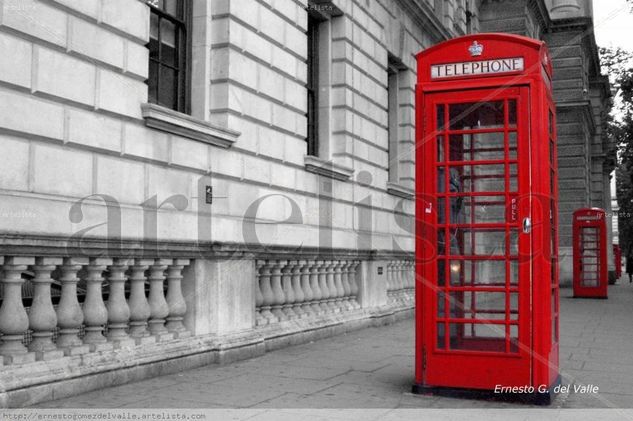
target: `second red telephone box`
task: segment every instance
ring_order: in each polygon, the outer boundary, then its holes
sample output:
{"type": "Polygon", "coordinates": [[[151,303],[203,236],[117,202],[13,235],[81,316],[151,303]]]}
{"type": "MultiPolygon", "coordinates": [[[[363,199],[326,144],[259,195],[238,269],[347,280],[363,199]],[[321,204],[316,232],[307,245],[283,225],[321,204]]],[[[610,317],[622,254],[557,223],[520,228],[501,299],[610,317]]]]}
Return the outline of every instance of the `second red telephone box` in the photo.
{"type": "Polygon", "coordinates": [[[575,211],[573,215],[573,291],[574,297],[598,298],[607,298],[608,279],[606,225],[606,214],[604,210],[597,208],[583,208],[575,211]]]}

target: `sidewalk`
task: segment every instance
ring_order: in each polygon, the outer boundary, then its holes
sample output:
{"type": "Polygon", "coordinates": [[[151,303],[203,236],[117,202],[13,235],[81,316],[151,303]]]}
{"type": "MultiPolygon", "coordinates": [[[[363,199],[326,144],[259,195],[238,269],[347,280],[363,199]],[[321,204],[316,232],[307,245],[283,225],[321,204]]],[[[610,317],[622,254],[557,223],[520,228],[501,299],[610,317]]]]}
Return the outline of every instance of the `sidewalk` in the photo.
{"type": "MultiPolygon", "coordinates": [[[[70,398],[39,404],[37,408],[337,408],[445,408],[526,407],[517,404],[414,395],[410,393],[413,377],[413,349],[414,325],[411,319],[393,325],[368,329],[268,353],[261,357],[224,366],[210,366],[130,384],[96,391],[70,398]]],[[[565,383],[598,385],[599,394],[573,394],[559,395],[551,407],[574,408],[625,408],[633,406],[633,287],[622,279],[614,286],[609,286],[609,300],[571,299],[571,289],[561,289],[561,370],[565,383]]]]}

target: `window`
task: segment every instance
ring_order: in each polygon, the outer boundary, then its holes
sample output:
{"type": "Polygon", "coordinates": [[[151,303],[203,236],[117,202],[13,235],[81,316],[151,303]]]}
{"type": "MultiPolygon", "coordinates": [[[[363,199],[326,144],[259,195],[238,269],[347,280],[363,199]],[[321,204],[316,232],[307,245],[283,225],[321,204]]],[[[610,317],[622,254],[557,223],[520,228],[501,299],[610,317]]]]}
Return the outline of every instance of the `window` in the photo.
{"type": "Polygon", "coordinates": [[[319,90],[319,29],[320,21],[310,13],[308,16],[307,41],[307,127],[307,155],[318,156],[319,148],[318,128],[319,90]]]}
{"type": "Polygon", "coordinates": [[[149,75],[147,83],[149,88],[148,97],[150,102],[181,112],[189,113],[188,74],[188,58],[189,38],[188,25],[190,12],[189,8],[190,2],[185,0],[146,0],[150,7],[150,40],[148,45],[149,51],[149,75]]]}
{"type": "Polygon", "coordinates": [[[388,76],[388,84],[387,88],[388,94],[388,156],[389,160],[388,165],[388,180],[392,183],[400,183],[399,165],[401,158],[401,153],[399,145],[400,141],[399,136],[400,120],[399,116],[400,112],[400,102],[399,93],[402,83],[404,68],[403,64],[395,57],[389,56],[388,66],[387,70],[388,76]]]}

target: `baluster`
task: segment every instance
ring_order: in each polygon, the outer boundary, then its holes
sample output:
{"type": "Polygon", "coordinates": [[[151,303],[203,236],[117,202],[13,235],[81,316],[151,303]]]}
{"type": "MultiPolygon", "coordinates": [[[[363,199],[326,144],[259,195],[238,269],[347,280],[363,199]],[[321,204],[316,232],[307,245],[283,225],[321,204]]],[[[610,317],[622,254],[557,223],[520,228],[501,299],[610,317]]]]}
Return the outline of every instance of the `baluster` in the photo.
{"type": "Polygon", "coordinates": [[[60,281],[61,285],[61,295],[57,310],[57,321],[59,329],[56,345],[60,349],[68,356],[79,355],[89,352],[89,345],[84,345],[79,336],[80,329],[84,321],[84,318],[81,306],[78,301],[77,292],[77,284],[79,281],[77,274],[82,267],[88,264],[88,258],[64,258],[63,263],[60,269],[61,273],[60,281]]]}
{"type": "Polygon", "coordinates": [[[137,344],[152,343],[156,341],[156,337],[150,336],[148,329],[148,320],[151,314],[151,309],[146,294],[146,278],[145,273],[149,267],[154,263],[154,259],[135,259],[130,267],[130,273],[129,277],[130,285],[130,294],[128,303],[130,310],[130,328],[129,335],[134,338],[137,344]]]}
{"type": "Polygon", "coordinates": [[[264,318],[262,314],[263,297],[261,285],[261,270],[265,262],[259,259],[256,263],[256,272],[255,289],[256,301],[255,305],[256,313],[256,326],[260,326],[266,324],[264,318]]]}
{"type": "Polygon", "coordinates": [[[393,261],[389,261],[387,264],[387,289],[388,303],[393,304],[394,298],[394,280],[393,261]]]}
{"type": "Polygon", "coordinates": [[[274,261],[272,265],[271,276],[271,285],[274,298],[272,303],[272,307],[271,311],[276,317],[280,322],[289,320],[288,318],[282,310],[283,305],[285,300],[285,296],[284,291],[282,287],[281,280],[281,267],[285,265],[285,261],[274,261]]]}
{"type": "Polygon", "coordinates": [[[167,320],[166,327],[169,332],[174,334],[178,338],[183,338],[191,336],[184,325],[183,321],[187,311],[187,307],[186,302],[182,293],[182,269],[191,262],[187,259],[175,259],[173,263],[167,268],[167,283],[168,287],[166,300],[169,308],[169,314],[166,319],[167,320]]]}
{"type": "Polygon", "coordinates": [[[319,304],[322,310],[323,314],[327,314],[331,312],[331,309],[328,305],[328,301],[331,295],[328,284],[327,279],[327,261],[318,261],[318,269],[319,287],[321,291],[321,299],[319,304]]]}
{"type": "Polygon", "coordinates": [[[149,272],[150,291],[149,295],[150,313],[150,318],[148,324],[150,333],[156,337],[158,341],[173,339],[173,335],[169,333],[165,325],[165,320],[169,313],[169,307],[165,298],[164,288],[165,272],[168,266],[174,262],[170,259],[156,259],[150,267],[149,272]]]}
{"type": "Polygon", "coordinates": [[[86,296],[83,305],[85,330],[84,343],[89,345],[92,352],[96,351],[109,350],[113,348],[112,344],[107,342],[106,337],[102,334],[104,327],[108,320],[108,312],[103,299],[102,285],[104,280],[102,275],[107,266],[112,264],[112,259],[104,258],[90,258],[87,266],[84,267],[87,274],[86,279],[86,296]]]}
{"type": "Polygon", "coordinates": [[[278,320],[276,316],[271,312],[271,307],[275,300],[275,298],[271,283],[271,268],[272,264],[271,261],[260,261],[261,263],[259,284],[261,289],[263,298],[261,314],[266,324],[276,323],[278,320]]]}
{"type": "Polygon", "coordinates": [[[51,292],[51,285],[53,281],[51,274],[63,260],[59,258],[39,257],[35,259],[35,263],[31,268],[35,275],[31,281],[34,287],[31,309],[29,313],[29,327],[32,331],[32,340],[28,347],[29,351],[34,352],[37,360],[50,360],[63,357],[64,352],[58,349],[52,340],[53,334],[57,324],[57,316],[52,303],[51,292]]]}
{"type": "Polygon", "coordinates": [[[311,311],[314,315],[318,316],[323,314],[323,310],[320,305],[322,298],[322,292],[320,288],[319,281],[319,263],[314,260],[309,260],[307,263],[310,276],[310,285],[312,292],[312,301],[310,304],[311,311]]]}
{"type": "Polygon", "coordinates": [[[304,260],[300,260],[298,266],[300,271],[301,287],[302,292],[303,290],[304,298],[302,304],[301,310],[306,317],[312,317],[314,313],[312,305],[312,301],[314,300],[314,293],[311,287],[310,276],[310,262],[304,260]]]}
{"type": "Polygon", "coordinates": [[[4,259],[2,278],[0,279],[3,289],[3,299],[0,308],[0,330],[2,343],[0,345],[0,355],[4,357],[4,362],[10,364],[20,364],[35,361],[35,353],[29,353],[27,349],[22,343],[23,336],[29,328],[29,321],[27,313],[23,305],[22,298],[22,285],[25,281],[21,277],[21,273],[30,265],[34,263],[34,258],[16,257],[9,257],[4,259]]]}
{"type": "Polygon", "coordinates": [[[341,273],[341,280],[343,287],[344,291],[343,306],[348,311],[353,309],[353,305],[351,301],[352,300],[351,296],[352,294],[351,285],[349,281],[349,271],[350,261],[341,261],[340,264],[339,269],[341,273]]]}
{"type": "Polygon", "coordinates": [[[282,309],[283,313],[287,316],[288,319],[296,318],[298,316],[293,310],[293,305],[295,300],[295,296],[292,283],[292,278],[291,274],[292,266],[292,261],[284,261],[281,269],[282,273],[282,287],[284,294],[284,299],[282,309]]]}
{"type": "Polygon", "coordinates": [[[332,266],[334,285],[336,289],[336,296],[334,304],[338,311],[342,312],[345,308],[343,302],[345,298],[345,290],[343,284],[342,285],[341,269],[343,262],[339,260],[334,260],[332,266]]]}
{"type": "Polygon", "coordinates": [[[358,296],[359,290],[357,279],[357,269],[361,262],[357,260],[353,260],[355,261],[351,261],[348,267],[348,277],[350,284],[351,290],[351,294],[352,300],[351,298],[352,305],[354,309],[360,309],[361,306],[358,300],[358,296]]]}
{"type": "Polygon", "coordinates": [[[405,261],[400,261],[399,264],[399,299],[401,304],[404,305],[406,304],[405,289],[405,261]]]}
{"type": "Polygon", "coordinates": [[[330,260],[326,262],[327,283],[328,287],[329,295],[327,302],[327,305],[332,313],[340,312],[335,303],[338,293],[334,277],[334,271],[335,261],[330,260]]]}
{"type": "Polygon", "coordinates": [[[301,267],[298,261],[290,261],[291,271],[292,289],[294,293],[294,301],[292,309],[296,315],[300,318],[306,317],[306,314],[303,310],[303,304],[305,299],[305,295],[302,287],[301,280],[301,267]]]}
{"type": "Polygon", "coordinates": [[[114,343],[118,347],[129,347],[134,345],[135,341],[131,339],[126,331],[130,320],[130,309],[125,297],[125,283],[127,279],[126,272],[130,263],[128,259],[124,259],[116,258],[109,267],[109,274],[108,278],[109,288],[109,294],[106,306],[108,313],[108,328],[107,337],[109,341],[114,343]]]}

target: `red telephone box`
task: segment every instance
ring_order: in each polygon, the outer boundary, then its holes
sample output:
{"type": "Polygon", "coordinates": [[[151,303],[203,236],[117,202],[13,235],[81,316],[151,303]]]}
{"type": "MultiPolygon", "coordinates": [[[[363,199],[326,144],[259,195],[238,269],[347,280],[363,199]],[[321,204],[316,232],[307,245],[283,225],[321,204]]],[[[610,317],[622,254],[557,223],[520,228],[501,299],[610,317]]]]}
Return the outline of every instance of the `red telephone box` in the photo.
{"type": "Polygon", "coordinates": [[[604,210],[597,208],[585,208],[576,210],[573,215],[573,291],[574,297],[597,298],[607,298],[608,278],[606,231],[606,214],[604,210]]]}
{"type": "Polygon", "coordinates": [[[622,255],[621,250],[618,244],[613,244],[613,252],[615,268],[616,276],[616,280],[619,279],[622,275],[622,255]]]}
{"type": "Polygon", "coordinates": [[[558,325],[557,169],[555,115],[551,84],[552,66],[547,48],[542,41],[510,34],[476,34],[453,39],[434,46],[418,54],[418,81],[416,93],[416,352],[414,393],[431,393],[503,395],[549,404],[553,388],[559,380],[558,325]]]}

